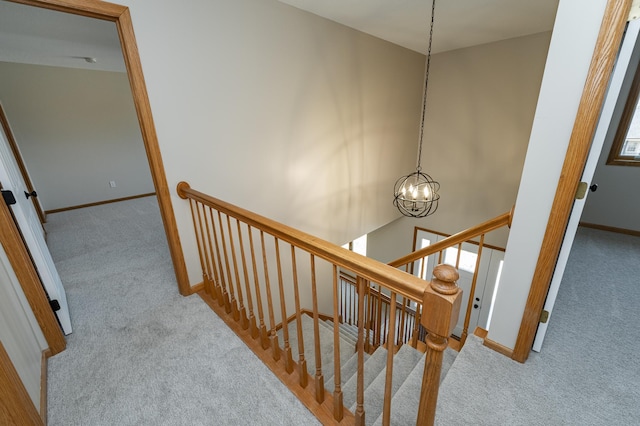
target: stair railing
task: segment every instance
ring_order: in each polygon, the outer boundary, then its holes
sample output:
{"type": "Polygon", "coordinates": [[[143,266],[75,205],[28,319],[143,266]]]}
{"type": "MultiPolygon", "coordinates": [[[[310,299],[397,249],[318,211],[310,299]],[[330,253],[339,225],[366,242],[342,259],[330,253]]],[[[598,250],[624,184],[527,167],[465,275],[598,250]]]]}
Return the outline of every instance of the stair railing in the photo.
{"type": "MultiPolygon", "coordinates": [[[[463,328],[460,338],[460,346],[464,345],[467,337],[473,304],[473,298],[475,293],[482,253],[486,234],[506,226],[510,228],[514,209],[514,208],[494,218],[441,240],[424,248],[420,249],[389,263],[391,267],[402,268],[407,272],[413,273],[419,266],[424,269],[429,256],[438,256],[437,264],[443,263],[444,251],[450,248],[457,247],[457,256],[454,268],[459,269],[460,257],[463,243],[471,242],[478,245],[477,257],[468,298],[463,328]]],[[[416,321],[412,336],[412,344],[415,348],[418,341],[423,341],[425,334],[418,326],[420,322],[416,321]]],[[[417,306],[415,315],[420,317],[421,307],[417,306]]],[[[423,270],[419,274],[423,276],[423,270]]]]}
{"type": "MultiPolygon", "coordinates": [[[[366,300],[367,288],[374,284],[390,298],[388,340],[395,341],[397,301],[399,297],[421,305],[429,314],[421,317],[422,326],[427,330],[425,366],[421,391],[417,424],[428,425],[434,422],[442,361],[448,338],[457,320],[460,308],[461,290],[455,285],[459,273],[450,265],[440,265],[434,269],[434,279],[430,282],[402,271],[192,189],[186,182],[181,182],[176,189],[180,198],[189,200],[204,288],[199,294],[323,423],[364,425],[364,371],[366,300]],[[347,271],[356,278],[358,307],[357,372],[356,408],[354,413],[344,409],[341,382],[341,349],[339,331],[339,271],[347,271]],[[333,391],[325,394],[320,335],[320,321],[319,306],[328,299],[333,317],[333,391]],[[313,339],[306,341],[302,331],[303,305],[310,306],[313,316],[313,339]],[[312,375],[308,373],[305,349],[309,344],[314,346],[312,375]],[[286,319],[294,317],[296,333],[290,336],[286,319]],[[299,355],[293,360],[294,350],[299,355]]],[[[388,350],[383,414],[383,425],[390,425],[394,350],[388,350]]]]}

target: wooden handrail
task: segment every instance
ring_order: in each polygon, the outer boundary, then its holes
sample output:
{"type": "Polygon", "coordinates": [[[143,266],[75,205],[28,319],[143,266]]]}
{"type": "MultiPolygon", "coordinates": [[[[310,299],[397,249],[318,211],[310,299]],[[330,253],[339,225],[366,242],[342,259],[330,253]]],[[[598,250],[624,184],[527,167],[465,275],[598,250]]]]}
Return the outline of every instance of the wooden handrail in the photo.
{"type": "Polygon", "coordinates": [[[508,212],[504,213],[494,218],[466,230],[460,232],[428,246],[422,249],[413,252],[398,259],[388,263],[388,265],[397,268],[408,264],[417,260],[438,252],[445,249],[472,239],[496,229],[506,226],[510,227],[513,214],[513,208],[508,212]]]}
{"type": "Polygon", "coordinates": [[[316,237],[218,199],[193,189],[185,182],[180,182],[177,187],[178,195],[183,199],[191,199],[216,208],[220,212],[233,216],[254,227],[262,230],[281,240],[298,247],[312,254],[353,272],[371,282],[383,283],[387,287],[398,294],[418,302],[422,301],[428,282],[412,275],[373,260],[316,237]]]}
{"type": "Polygon", "coordinates": [[[200,259],[204,288],[199,294],[281,379],[324,424],[335,423],[365,425],[364,354],[369,351],[372,338],[374,348],[386,339],[388,345],[383,414],[383,424],[390,423],[392,382],[395,348],[405,342],[405,336],[417,330],[419,320],[433,336],[427,341],[425,370],[429,376],[420,392],[421,402],[417,424],[433,424],[438,382],[431,379],[439,375],[444,347],[460,306],[461,291],[456,285],[457,270],[450,265],[439,265],[434,270],[434,280],[430,282],[413,275],[192,189],[183,181],[177,188],[179,196],[189,201],[200,259]],[[344,410],[341,383],[342,343],[347,356],[355,349],[357,387],[348,397],[355,397],[355,411],[344,410]],[[350,343],[340,337],[340,293],[358,302],[348,314],[350,319],[355,317],[358,330],[356,347],[349,349],[350,343]],[[326,263],[332,267],[333,325],[323,325],[319,307],[319,295],[326,299],[327,282],[326,263]],[[339,285],[339,273],[343,270],[355,275],[356,291],[341,292],[339,288],[351,288],[349,284],[339,285]],[[333,327],[333,366],[322,345],[326,343],[324,327],[333,327]],[[303,303],[311,303],[312,327],[302,326],[303,303]],[[325,379],[333,369],[334,391],[325,392],[325,379]],[[410,308],[413,302],[428,309],[428,318],[410,308]],[[308,255],[308,264],[297,262],[297,252],[308,255]],[[281,250],[288,245],[291,253],[290,262],[281,250]],[[382,306],[388,307],[385,320],[381,321],[382,306]],[[375,316],[378,325],[372,335],[371,324],[375,316]],[[295,323],[296,331],[289,332],[289,322],[295,323]],[[313,364],[307,366],[306,352],[313,364]],[[293,349],[297,347],[297,357],[293,359],[293,349]],[[255,317],[254,300],[257,308],[258,318],[255,317]],[[305,351],[305,342],[313,346],[305,351]],[[293,304],[296,312],[289,317],[293,304]],[[386,329],[381,334],[381,323],[386,329]],[[308,387],[309,379],[315,383],[308,387]]]}

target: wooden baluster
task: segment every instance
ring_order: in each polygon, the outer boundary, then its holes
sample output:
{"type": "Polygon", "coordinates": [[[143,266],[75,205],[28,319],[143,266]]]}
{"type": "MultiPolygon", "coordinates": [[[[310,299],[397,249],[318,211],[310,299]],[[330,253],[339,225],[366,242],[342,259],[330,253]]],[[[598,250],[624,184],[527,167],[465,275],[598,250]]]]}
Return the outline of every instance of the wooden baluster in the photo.
{"type": "Polygon", "coordinates": [[[358,324],[357,359],[358,359],[357,370],[356,408],[354,413],[356,426],[365,426],[364,395],[364,320],[363,316],[364,306],[364,291],[367,284],[366,280],[359,276],[357,277],[358,299],[358,312],[359,312],[357,324],[358,324]]]}
{"type": "MultiPolygon", "coordinates": [[[[226,270],[227,282],[228,283],[227,290],[230,296],[230,304],[232,316],[235,321],[239,321],[240,315],[238,307],[236,302],[235,295],[234,287],[232,278],[228,252],[227,247],[227,242],[226,240],[221,213],[222,212],[218,211],[218,215],[220,228],[220,233],[226,270]]],[[[227,220],[229,219],[227,214],[227,220]]]]}
{"type": "Polygon", "coordinates": [[[461,256],[462,248],[462,243],[459,243],[457,252],[455,268],[458,269],[459,269],[459,265],[461,256]]]}
{"type": "Polygon", "coordinates": [[[419,328],[421,313],[421,305],[417,304],[416,308],[416,312],[414,320],[413,327],[411,345],[413,348],[417,348],[417,343],[419,339],[419,334],[420,326],[419,328]]]}
{"type": "Polygon", "coordinates": [[[474,274],[473,275],[470,291],[468,296],[468,300],[463,329],[460,341],[461,348],[465,344],[468,333],[468,329],[472,310],[474,303],[474,298],[476,287],[479,269],[483,247],[485,234],[480,235],[480,242],[479,242],[477,255],[474,274]]]}
{"type": "MultiPolygon", "coordinates": [[[[214,219],[213,210],[211,210],[210,213],[215,244],[219,268],[218,268],[220,275],[220,291],[219,304],[220,306],[224,305],[226,314],[232,311],[230,302],[227,291],[227,287],[224,272],[223,263],[221,257],[221,251],[219,246],[220,240],[218,236],[216,223],[214,219]]],[[[218,217],[220,217],[219,212],[218,213],[218,217]]],[[[224,246],[224,241],[222,241],[222,242],[224,246]]],[[[221,226],[221,223],[218,224],[221,226]]]]}
{"type": "Polygon", "coordinates": [[[345,317],[345,312],[344,307],[346,302],[345,295],[345,284],[344,280],[340,277],[340,296],[339,305],[340,317],[341,321],[344,321],[345,317]]]}
{"type": "Polygon", "coordinates": [[[420,278],[425,279],[426,270],[427,260],[428,262],[428,257],[423,257],[420,266],[420,278]]]}
{"type": "MultiPolygon", "coordinates": [[[[273,307],[273,305],[268,268],[267,256],[265,247],[264,232],[260,231],[264,273],[265,277],[265,287],[267,298],[267,304],[270,323],[269,338],[272,350],[272,357],[277,362],[280,358],[280,351],[276,329],[275,318],[273,307]]],[[[282,320],[286,322],[286,318],[282,320]]]]}
{"type": "MultiPolygon", "coordinates": [[[[242,288],[242,285],[240,279],[239,268],[237,260],[236,252],[230,218],[227,214],[227,227],[229,235],[229,239],[230,249],[233,265],[236,286],[236,290],[238,298],[239,308],[239,318],[241,326],[245,331],[249,326],[249,322],[244,303],[242,288]]],[[[241,238],[240,236],[237,237],[241,238]]]]}
{"type": "MultiPolygon", "coordinates": [[[[200,255],[201,266],[207,271],[203,273],[205,291],[210,295],[212,292],[212,274],[210,266],[210,256],[207,244],[207,237],[208,233],[203,226],[202,220],[203,214],[205,217],[205,225],[206,223],[206,213],[205,206],[200,203],[197,203],[197,211],[199,234],[202,245],[201,246],[202,251],[200,255]]],[[[200,252],[200,244],[198,244],[199,250],[200,252]]]]}
{"type": "Polygon", "coordinates": [[[299,382],[301,387],[306,388],[308,383],[307,362],[304,353],[304,341],[302,329],[302,322],[300,302],[296,257],[295,254],[295,247],[291,244],[291,255],[294,291],[296,323],[298,346],[298,368],[299,382]]]}
{"type": "Polygon", "coordinates": [[[416,425],[434,425],[435,415],[443,357],[443,352],[446,348],[448,339],[455,326],[459,315],[462,293],[456,284],[459,275],[455,268],[449,265],[438,265],[434,270],[434,278],[425,292],[423,300],[423,307],[429,312],[421,317],[422,324],[427,331],[426,344],[425,363],[417,421],[416,425]]]}
{"type": "Polygon", "coordinates": [[[365,325],[366,329],[365,342],[365,348],[364,348],[367,353],[370,353],[370,338],[371,316],[371,310],[370,303],[371,299],[370,295],[371,285],[373,284],[367,284],[365,291],[366,302],[365,300],[365,325]]]}
{"type": "Polygon", "coordinates": [[[439,251],[438,264],[442,264],[443,262],[443,254],[444,250],[441,250],[439,251]]]}
{"type": "MultiPolygon", "coordinates": [[[[268,337],[268,335],[264,320],[263,304],[261,295],[261,291],[259,281],[259,276],[257,268],[257,265],[253,240],[253,234],[251,226],[248,226],[248,231],[250,246],[252,266],[257,307],[258,311],[259,329],[259,333],[261,344],[263,349],[267,349],[270,343],[268,337]]],[[[258,336],[252,336],[255,338],[258,336]]]]}
{"type": "Polygon", "coordinates": [[[211,208],[208,208],[209,214],[207,216],[207,210],[204,211],[204,221],[206,226],[208,246],[209,246],[210,257],[210,261],[213,273],[213,277],[209,276],[212,280],[212,284],[211,295],[213,299],[219,299],[219,301],[222,301],[222,293],[220,289],[219,283],[219,279],[218,270],[216,265],[215,256],[216,256],[214,246],[212,242],[212,233],[210,227],[210,222],[213,227],[213,222],[211,216],[211,208]]]}
{"type": "Polygon", "coordinates": [[[202,246],[201,240],[202,236],[201,232],[202,230],[200,221],[200,234],[198,231],[198,227],[195,214],[193,205],[195,204],[195,207],[198,211],[198,218],[200,217],[199,212],[199,203],[189,199],[189,203],[191,211],[194,228],[198,250],[199,257],[203,279],[203,281],[205,284],[209,281],[207,274],[204,262],[202,246]]]}
{"type": "Polygon", "coordinates": [[[375,344],[376,348],[383,344],[383,335],[381,335],[382,331],[382,313],[383,309],[382,300],[382,289],[381,285],[378,285],[377,304],[377,316],[376,321],[377,325],[376,327],[375,344]]]}
{"type": "Polygon", "coordinates": [[[216,231],[216,224],[213,218],[213,208],[209,207],[209,214],[206,222],[207,224],[211,223],[211,229],[208,231],[209,235],[209,245],[212,255],[211,262],[213,265],[216,298],[220,306],[224,305],[224,294],[222,282],[225,280],[221,268],[218,273],[218,269],[223,267],[220,257],[220,251],[218,245],[218,237],[216,231]],[[213,234],[213,244],[211,237],[213,234]]]}
{"type": "MultiPolygon", "coordinates": [[[[383,426],[389,426],[390,422],[392,391],[393,367],[393,358],[395,354],[393,346],[388,349],[387,355],[384,396],[383,403],[383,413],[382,422],[383,426]]],[[[396,319],[396,310],[397,296],[395,292],[391,292],[390,311],[390,318],[388,342],[392,343],[395,341],[396,319]]]]}
{"type": "Polygon", "coordinates": [[[404,345],[405,329],[406,318],[407,316],[406,305],[407,299],[403,298],[402,299],[402,308],[399,314],[400,314],[400,324],[398,336],[397,341],[397,346],[400,347],[403,343],[404,345]]]}
{"type": "Polygon", "coordinates": [[[314,337],[315,373],[315,385],[316,401],[320,403],[324,402],[324,379],[322,371],[321,350],[320,344],[318,307],[316,279],[315,262],[315,257],[312,253],[310,256],[311,273],[312,295],[313,312],[314,332],[314,337]]]}
{"type": "Polygon", "coordinates": [[[280,246],[278,238],[274,238],[276,262],[279,294],[280,298],[281,316],[282,320],[283,344],[285,371],[290,374],[294,371],[292,355],[289,340],[289,333],[287,320],[287,316],[285,296],[280,253],[280,246]]]}
{"type": "Polygon", "coordinates": [[[249,314],[248,316],[250,335],[255,339],[258,335],[258,331],[255,317],[253,307],[253,303],[249,278],[243,240],[243,236],[240,221],[236,219],[237,231],[239,238],[240,253],[242,262],[243,275],[244,279],[245,286],[245,290],[247,297],[248,310],[249,314]]]}
{"type": "Polygon", "coordinates": [[[333,411],[334,419],[338,422],[342,420],[344,415],[343,396],[341,385],[340,349],[339,317],[338,308],[338,270],[336,264],[333,267],[333,302],[334,345],[334,383],[335,383],[333,395],[333,411]]]}

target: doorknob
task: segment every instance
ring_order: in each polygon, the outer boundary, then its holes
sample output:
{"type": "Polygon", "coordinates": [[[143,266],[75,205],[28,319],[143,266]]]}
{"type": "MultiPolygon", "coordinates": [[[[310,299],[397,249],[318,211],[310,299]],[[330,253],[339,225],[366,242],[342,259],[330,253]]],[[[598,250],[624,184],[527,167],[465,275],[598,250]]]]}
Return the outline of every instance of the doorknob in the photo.
{"type": "Polygon", "coordinates": [[[32,197],[37,197],[37,194],[35,190],[30,193],[26,191],[24,191],[24,193],[27,199],[29,199],[29,197],[34,196],[32,197]]]}
{"type": "Polygon", "coordinates": [[[588,188],[592,191],[590,192],[595,192],[598,188],[598,184],[595,183],[593,184],[588,188]]]}

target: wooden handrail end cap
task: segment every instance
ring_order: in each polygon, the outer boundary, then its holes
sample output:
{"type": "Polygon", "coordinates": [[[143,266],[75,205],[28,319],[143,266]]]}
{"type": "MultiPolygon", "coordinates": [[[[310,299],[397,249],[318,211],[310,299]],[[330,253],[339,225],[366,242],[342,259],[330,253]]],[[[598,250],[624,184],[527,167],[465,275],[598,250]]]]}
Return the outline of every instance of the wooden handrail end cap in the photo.
{"type": "Polygon", "coordinates": [[[189,189],[191,187],[190,186],[187,182],[183,181],[182,181],[177,184],[177,192],[178,196],[182,199],[187,199],[187,197],[184,191],[185,189],[189,189]]]}

